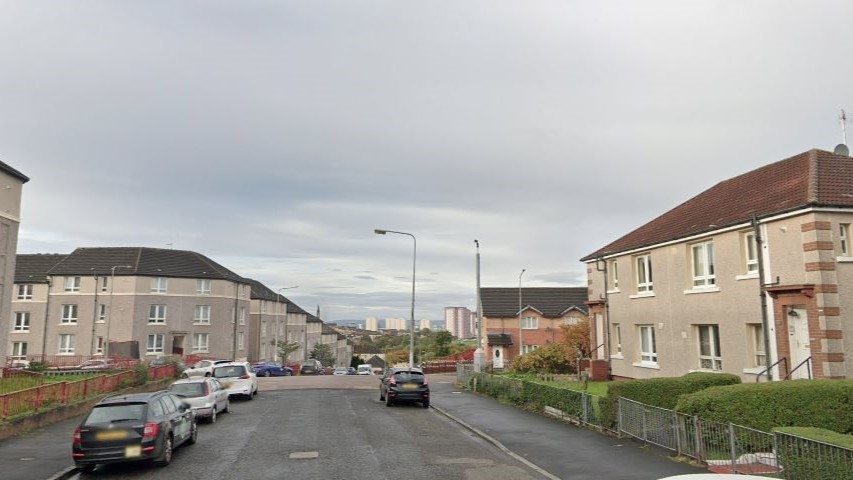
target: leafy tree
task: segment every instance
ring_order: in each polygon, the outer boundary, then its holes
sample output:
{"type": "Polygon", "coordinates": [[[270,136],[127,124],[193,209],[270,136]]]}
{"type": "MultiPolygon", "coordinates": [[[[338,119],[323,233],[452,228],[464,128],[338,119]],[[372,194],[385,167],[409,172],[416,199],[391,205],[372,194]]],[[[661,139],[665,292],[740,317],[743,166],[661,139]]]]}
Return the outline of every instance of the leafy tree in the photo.
{"type": "Polygon", "coordinates": [[[398,363],[406,363],[408,360],[408,350],[404,349],[396,349],[388,352],[386,360],[387,365],[391,366],[398,363]]]}
{"type": "Polygon", "coordinates": [[[435,334],[433,352],[436,357],[443,357],[451,354],[451,344],[453,343],[454,339],[451,333],[447,331],[440,331],[435,334]]]}
{"type": "MultiPolygon", "coordinates": [[[[279,355],[283,362],[286,362],[290,354],[298,350],[302,346],[297,342],[286,342],[279,339],[277,347],[279,355]]],[[[274,340],[270,343],[274,344],[276,342],[274,340]]]]}
{"type": "Polygon", "coordinates": [[[351,358],[350,365],[348,366],[355,368],[364,363],[359,356],[353,355],[351,358]]]}
{"type": "Polygon", "coordinates": [[[562,334],[560,342],[575,350],[573,357],[581,357],[585,358],[590,356],[591,351],[590,342],[590,323],[588,319],[583,319],[574,324],[561,326],[562,334]]]}
{"type": "Polygon", "coordinates": [[[329,344],[317,344],[312,350],[309,355],[309,357],[318,360],[325,366],[333,366],[336,362],[336,356],[329,344]]]}

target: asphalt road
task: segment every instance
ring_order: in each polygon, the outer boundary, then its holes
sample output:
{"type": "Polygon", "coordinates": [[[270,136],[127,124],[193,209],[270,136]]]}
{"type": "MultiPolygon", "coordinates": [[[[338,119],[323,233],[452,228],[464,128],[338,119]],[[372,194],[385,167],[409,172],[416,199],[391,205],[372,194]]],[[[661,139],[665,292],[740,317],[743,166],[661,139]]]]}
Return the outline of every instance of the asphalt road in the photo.
{"type": "Polygon", "coordinates": [[[231,414],[221,415],[215,425],[200,424],[199,444],[178,448],[170,466],[159,468],[142,465],[120,465],[102,466],[90,474],[78,474],[71,478],[90,479],[269,479],[296,478],[301,480],[320,479],[446,479],[487,480],[543,478],[535,472],[432,410],[413,405],[388,408],[378,401],[377,377],[361,378],[315,379],[320,387],[304,385],[298,390],[268,390],[293,379],[263,379],[265,389],[254,401],[234,401],[231,414]],[[349,388],[335,390],[336,385],[349,388]]]}

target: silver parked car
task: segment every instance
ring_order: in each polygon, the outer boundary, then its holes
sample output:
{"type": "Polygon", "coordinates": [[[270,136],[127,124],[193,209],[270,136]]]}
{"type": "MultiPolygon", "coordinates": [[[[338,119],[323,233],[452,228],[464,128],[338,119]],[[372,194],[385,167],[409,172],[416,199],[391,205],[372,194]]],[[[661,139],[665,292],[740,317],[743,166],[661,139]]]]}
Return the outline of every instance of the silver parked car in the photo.
{"type": "Polygon", "coordinates": [[[170,392],[181,398],[190,405],[197,418],[206,418],[209,423],[215,423],[218,412],[228,413],[230,409],[229,395],[217,379],[208,377],[197,377],[193,378],[176,380],[170,387],[170,392]]]}

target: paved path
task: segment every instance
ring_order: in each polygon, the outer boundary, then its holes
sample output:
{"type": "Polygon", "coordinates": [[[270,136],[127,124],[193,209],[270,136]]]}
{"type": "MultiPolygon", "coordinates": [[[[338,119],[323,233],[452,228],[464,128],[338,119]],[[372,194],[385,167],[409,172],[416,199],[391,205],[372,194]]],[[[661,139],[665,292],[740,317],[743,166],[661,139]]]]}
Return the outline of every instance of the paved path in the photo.
{"type": "Polygon", "coordinates": [[[456,390],[450,382],[450,377],[433,376],[431,382],[432,404],[455,416],[499,441],[508,448],[559,478],[577,480],[593,479],[598,480],[651,480],[673,475],[708,472],[702,469],[674,461],[661,452],[648,447],[643,447],[628,439],[620,439],[577,427],[500,403],[492,399],[456,390]]]}

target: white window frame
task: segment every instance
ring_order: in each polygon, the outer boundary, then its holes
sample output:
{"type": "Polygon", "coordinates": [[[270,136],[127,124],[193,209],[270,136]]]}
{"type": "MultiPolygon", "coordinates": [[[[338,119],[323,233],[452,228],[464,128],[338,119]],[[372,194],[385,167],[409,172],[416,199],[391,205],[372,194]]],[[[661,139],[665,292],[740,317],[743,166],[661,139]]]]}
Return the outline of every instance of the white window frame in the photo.
{"type": "Polygon", "coordinates": [[[525,344],[523,345],[522,346],[522,350],[521,355],[525,354],[530,353],[534,351],[539,348],[540,348],[540,345],[537,345],[525,344]]]}
{"type": "Polygon", "coordinates": [[[261,334],[262,336],[266,336],[267,334],[267,323],[266,321],[262,321],[261,324],[261,334]]]}
{"type": "Polygon", "coordinates": [[[211,279],[197,279],[197,284],[196,293],[200,295],[207,295],[211,294],[211,279]]]}
{"type": "Polygon", "coordinates": [[[95,339],[95,343],[94,354],[97,355],[103,355],[104,351],[104,337],[102,336],[96,336],[95,339]]]}
{"type": "Polygon", "coordinates": [[[105,276],[104,275],[101,279],[100,291],[103,292],[107,292],[108,290],[109,284],[108,286],[109,277],[105,276]]]}
{"type": "Polygon", "coordinates": [[[238,350],[243,350],[244,348],[244,333],[242,332],[238,332],[237,344],[238,350]]]}
{"type": "Polygon", "coordinates": [[[17,300],[32,300],[33,296],[33,290],[34,284],[19,284],[17,291],[17,300]]]}
{"type": "Polygon", "coordinates": [[[521,329],[526,330],[534,330],[538,329],[538,322],[539,318],[534,316],[524,316],[521,320],[521,329]]]}
{"type": "Polygon", "coordinates": [[[160,354],[164,353],[165,334],[147,334],[146,355],[153,355],[160,354]]]}
{"type": "Polygon", "coordinates": [[[78,304],[62,304],[62,315],[60,320],[60,324],[65,325],[77,325],[78,313],[78,304]]]}
{"type": "Polygon", "coordinates": [[[167,305],[161,304],[151,304],[149,307],[149,311],[148,324],[154,324],[161,325],[166,323],[167,315],[167,305]]]}
{"type": "Polygon", "coordinates": [[[13,358],[22,359],[26,359],[28,347],[28,342],[24,341],[12,341],[12,348],[9,355],[13,358]]]}
{"type": "Polygon", "coordinates": [[[196,305],[194,308],[194,324],[199,325],[211,325],[211,305],[196,305]]]}
{"type": "Polygon", "coordinates": [[[690,245],[690,258],[692,278],[692,288],[697,289],[716,287],[715,264],[715,260],[713,240],[710,240],[690,245]],[[703,262],[702,266],[696,264],[697,254],[703,262]]]}
{"type": "Polygon", "coordinates": [[[758,248],[754,232],[746,232],[743,236],[743,244],[745,264],[745,270],[747,274],[757,274],[758,270],[758,248]],[[750,248],[754,256],[750,258],[750,248]]]}
{"type": "Polygon", "coordinates": [[[613,323],[612,326],[615,339],[615,343],[616,353],[611,355],[614,357],[622,358],[622,344],[621,327],[621,323],[613,323]]]}
{"type": "Polygon", "coordinates": [[[76,336],[73,334],[59,334],[58,339],[58,355],[74,355],[76,346],[76,336]]]}
{"type": "Polygon", "coordinates": [[[31,325],[30,324],[30,312],[15,312],[15,317],[12,331],[19,333],[26,333],[30,332],[31,325]]]}
{"type": "Polygon", "coordinates": [[[609,268],[609,272],[611,277],[609,282],[611,283],[610,288],[612,290],[619,291],[618,264],[616,260],[611,260],[609,268]]]}
{"type": "Polygon", "coordinates": [[[245,325],[246,323],[246,308],[242,306],[240,307],[239,308],[239,325],[245,325]]]}
{"type": "Polygon", "coordinates": [[[752,346],[751,353],[753,367],[766,367],[766,354],[763,333],[763,324],[758,323],[758,324],[748,324],[749,332],[749,340],[752,346]]]}
{"type": "Polygon", "coordinates": [[[850,223],[839,223],[839,242],[840,246],[841,256],[850,256],[850,247],[849,243],[850,237],[850,223]]]}
{"type": "Polygon", "coordinates": [[[209,353],[209,334],[205,333],[195,333],[193,336],[193,353],[209,353]],[[204,343],[202,345],[201,340],[204,339],[204,343]]]}
{"type": "Polygon", "coordinates": [[[653,275],[651,258],[651,254],[644,254],[634,257],[635,261],[634,262],[636,274],[635,279],[637,292],[640,294],[648,294],[653,293],[653,275]],[[643,268],[641,269],[641,264],[643,268]]]}
{"type": "Polygon", "coordinates": [[[649,365],[658,366],[658,354],[656,350],[656,342],[655,329],[654,325],[638,325],[639,341],[639,363],[643,365],[649,365]],[[649,351],[645,351],[644,340],[648,335],[648,343],[651,348],[649,351]]]}
{"type": "Polygon", "coordinates": [[[98,309],[98,318],[96,322],[97,323],[104,323],[106,322],[107,314],[107,305],[105,304],[99,304],[98,309]]]}
{"type": "Polygon", "coordinates": [[[81,276],[71,276],[69,277],[65,277],[64,292],[79,292],[81,284],[81,276]]]}
{"type": "Polygon", "coordinates": [[[168,289],[168,278],[164,277],[153,277],[151,281],[151,285],[150,290],[151,293],[163,294],[167,293],[168,289]]]}
{"type": "Polygon", "coordinates": [[[699,363],[699,369],[703,370],[718,371],[722,371],[722,359],[720,350],[719,325],[713,324],[707,324],[705,325],[696,325],[699,363]],[[708,336],[708,349],[704,354],[702,351],[703,347],[702,336],[704,330],[708,336]]]}

